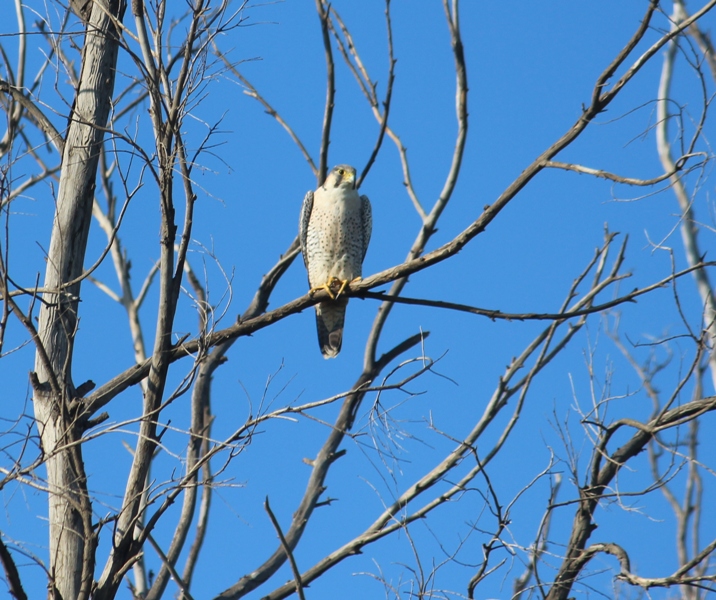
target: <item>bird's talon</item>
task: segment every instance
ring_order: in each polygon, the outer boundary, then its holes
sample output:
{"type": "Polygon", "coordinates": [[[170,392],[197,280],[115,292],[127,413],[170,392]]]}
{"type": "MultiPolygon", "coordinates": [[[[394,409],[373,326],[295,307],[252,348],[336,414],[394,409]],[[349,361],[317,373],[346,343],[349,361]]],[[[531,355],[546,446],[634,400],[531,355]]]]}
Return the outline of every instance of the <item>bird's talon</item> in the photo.
{"type": "Polygon", "coordinates": [[[348,281],[350,280],[342,280],[336,279],[336,283],[340,283],[340,287],[336,295],[336,299],[337,298],[343,293],[350,282],[348,281]]]}
{"type": "Polygon", "coordinates": [[[332,291],[329,283],[309,289],[309,295],[313,296],[317,291],[325,290],[331,299],[334,300],[336,299],[336,295],[332,291]]]}
{"type": "Polygon", "coordinates": [[[342,280],[335,278],[333,283],[340,283],[341,285],[336,295],[337,299],[351,284],[356,283],[362,281],[362,277],[357,277],[351,280],[342,280]]]}

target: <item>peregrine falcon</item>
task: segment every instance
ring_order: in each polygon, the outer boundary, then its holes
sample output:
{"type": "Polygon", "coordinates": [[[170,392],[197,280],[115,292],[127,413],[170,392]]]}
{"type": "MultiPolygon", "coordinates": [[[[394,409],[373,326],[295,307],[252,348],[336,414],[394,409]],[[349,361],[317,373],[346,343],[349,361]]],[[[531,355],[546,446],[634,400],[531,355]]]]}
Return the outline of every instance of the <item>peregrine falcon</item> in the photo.
{"type": "Polygon", "coordinates": [[[299,231],[302,252],[308,275],[311,295],[321,289],[326,291],[331,299],[315,305],[318,339],[322,354],[326,358],[336,357],[341,348],[345,314],[348,298],[339,298],[348,284],[361,278],[363,262],[371,235],[372,225],[371,206],[368,197],[359,195],[356,189],[356,169],[347,165],[338,165],[331,170],[323,184],[315,192],[309,191],[304,198],[300,216],[299,231]]]}

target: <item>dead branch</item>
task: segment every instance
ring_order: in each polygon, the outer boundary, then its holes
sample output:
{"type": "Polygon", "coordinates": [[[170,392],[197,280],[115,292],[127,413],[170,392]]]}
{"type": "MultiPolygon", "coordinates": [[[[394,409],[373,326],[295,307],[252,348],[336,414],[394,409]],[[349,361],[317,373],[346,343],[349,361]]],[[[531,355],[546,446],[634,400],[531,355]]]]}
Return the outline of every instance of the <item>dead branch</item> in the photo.
{"type": "Polygon", "coordinates": [[[0,562],[2,563],[10,593],[17,600],[27,600],[27,596],[23,588],[15,562],[12,556],[0,537],[0,562]]]}

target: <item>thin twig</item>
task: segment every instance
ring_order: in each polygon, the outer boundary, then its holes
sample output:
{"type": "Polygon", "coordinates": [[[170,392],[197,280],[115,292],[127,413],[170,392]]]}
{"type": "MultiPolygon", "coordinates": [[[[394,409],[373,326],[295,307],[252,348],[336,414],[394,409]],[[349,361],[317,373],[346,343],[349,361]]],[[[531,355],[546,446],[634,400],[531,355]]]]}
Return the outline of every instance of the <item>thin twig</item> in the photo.
{"type": "Polygon", "coordinates": [[[303,590],[303,585],[301,580],[301,576],[294,558],[293,553],[287,543],[279,523],[270,507],[268,495],[263,504],[276,531],[290,564],[294,579],[297,593],[300,600],[305,600],[305,596],[303,590]]]}
{"type": "Polygon", "coordinates": [[[318,185],[322,185],[325,180],[328,170],[328,151],[329,147],[335,96],[335,70],[328,24],[329,18],[327,6],[324,0],[316,0],[316,6],[321,25],[326,64],[326,98],[323,121],[321,142],[319,154],[318,175],[317,181],[318,185]]]}

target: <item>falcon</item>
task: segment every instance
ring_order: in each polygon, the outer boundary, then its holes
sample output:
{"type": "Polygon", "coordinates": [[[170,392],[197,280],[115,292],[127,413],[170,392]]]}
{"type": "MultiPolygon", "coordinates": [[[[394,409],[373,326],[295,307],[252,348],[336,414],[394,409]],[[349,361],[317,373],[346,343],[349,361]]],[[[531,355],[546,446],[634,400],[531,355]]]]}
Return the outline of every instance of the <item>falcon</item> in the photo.
{"type": "Polygon", "coordinates": [[[341,348],[345,315],[348,299],[340,297],[350,283],[362,277],[362,265],[372,232],[372,213],[369,198],[358,194],[356,187],[356,169],[347,165],[337,165],[331,170],[322,186],[314,191],[309,191],[304,198],[300,215],[299,234],[303,258],[308,274],[310,294],[324,289],[331,298],[315,305],[318,340],[324,358],[336,358],[341,348]]]}

